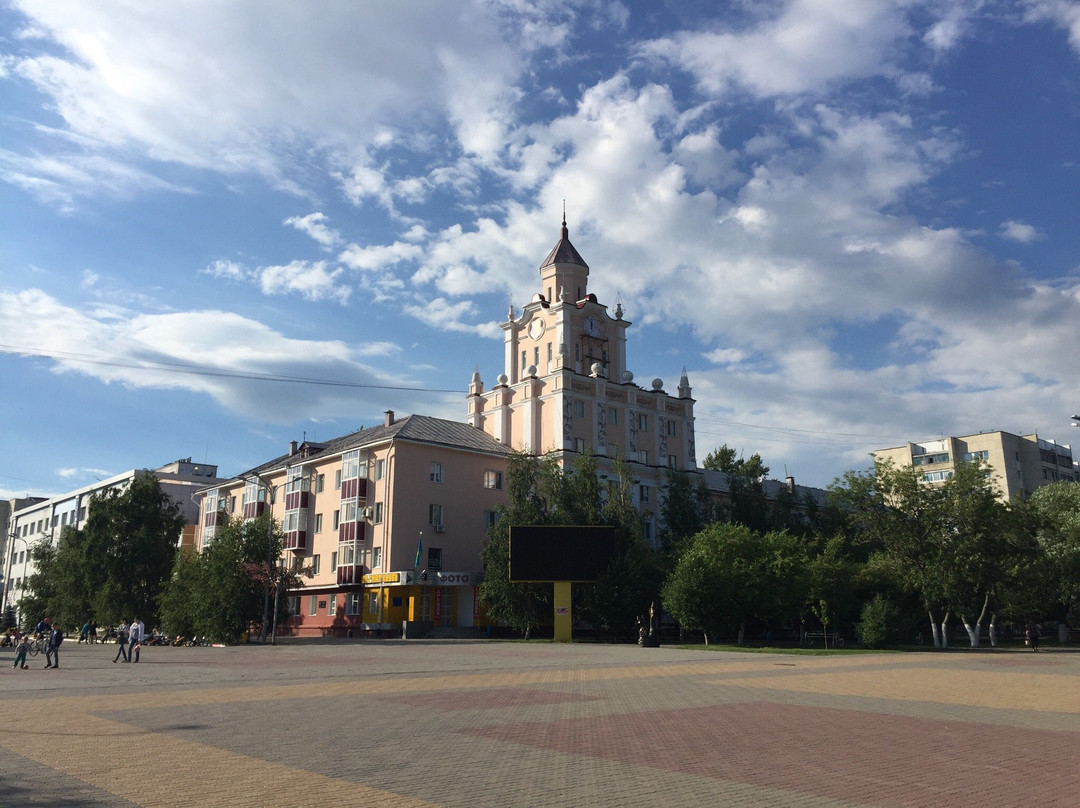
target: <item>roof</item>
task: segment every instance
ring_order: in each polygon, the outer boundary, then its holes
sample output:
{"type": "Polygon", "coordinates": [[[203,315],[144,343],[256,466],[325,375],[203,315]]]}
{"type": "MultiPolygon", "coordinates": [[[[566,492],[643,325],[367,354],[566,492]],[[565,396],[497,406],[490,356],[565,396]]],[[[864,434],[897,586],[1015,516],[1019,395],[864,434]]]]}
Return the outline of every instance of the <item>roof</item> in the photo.
{"type": "MultiPolygon", "coordinates": [[[[413,414],[396,421],[388,426],[384,424],[364,429],[318,444],[308,443],[309,452],[301,458],[305,461],[332,456],[354,449],[395,440],[399,440],[443,446],[477,452],[502,455],[513,454],[510,449],[481,430],[462,422],[452,421],[429,416],[413,414]]],[[[276,470],[300,458],[296,455],[285,454],[237,475],[233,479],[276,470]]]]}
{"type": "Polygon", "coordinates": [[[564,218],[562,223],[560,239],[539,267],[542,268],[555,264],[572,264],[582,266],[588,270],[588,266],[568,239],[568,229],[564,218]]]}

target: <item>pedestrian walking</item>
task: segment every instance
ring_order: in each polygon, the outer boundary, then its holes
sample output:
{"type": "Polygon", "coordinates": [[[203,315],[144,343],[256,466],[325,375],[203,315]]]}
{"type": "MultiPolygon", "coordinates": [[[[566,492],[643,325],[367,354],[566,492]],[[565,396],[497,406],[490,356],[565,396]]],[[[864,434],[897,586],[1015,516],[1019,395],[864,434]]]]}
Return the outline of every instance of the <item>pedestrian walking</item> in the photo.
{"type": "Polygon", "coordinates": [[[97,625],[96,620],[91,619],[90,623],[89,634],[89,643],[94,645],[97,641],[97,625]]]}
{"type": "Polygon", "coordinates": [[[145,630],[144,623],[136,616],[129,627],[129,644],[128,657],[127,661],[132,662],[139,662],[139,651],[145,630]]]}
{"type": "Polygon", "coordinates": [[[89,636],[90,622],[88,621],[83,624],[83,625],[80,631],[78,639],[77,644],[85,643],[89,643],[89,636]]]}
{"type": "Polygon", "coordinates": [[[46,649],[46,655],[47,663],[45,669],[51,668],[55,669],[59,668],[59,650],[64,638],[63,632],[59,627],[54,625],[52,629],[46,649]]]}
{"type": "Polygon", "coordinates": [[[1040,630],[1037,624],[1033,622],[1029,625],[1028,632],[1028,637],[1032,650],[1037,652],[1039,649],[1039,642],[1041,634],[1040,630]]]}
{"type": "Polygon", "coordinates": [[[118,650],[113,662],[117,663],[122,656],[124,662],[129,662],[129,657],[127,649],[128,635],[129,627],[125,619],[121,618],[120,624],[117,629],[117,638],[118,650]]]}

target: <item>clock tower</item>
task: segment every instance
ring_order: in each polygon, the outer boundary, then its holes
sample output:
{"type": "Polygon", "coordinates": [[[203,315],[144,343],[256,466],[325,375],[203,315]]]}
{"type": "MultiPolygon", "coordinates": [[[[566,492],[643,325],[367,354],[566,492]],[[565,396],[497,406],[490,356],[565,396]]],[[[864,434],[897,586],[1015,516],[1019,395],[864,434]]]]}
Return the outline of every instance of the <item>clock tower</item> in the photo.
{"type": "Polygon", "coordinates": [[[473,373],[468,394],[468,422],[514,449],[536,454],[556,453],[567,465],[577,453],[590,452],[597,456],[600,473],[606,476],[615,457],[627,459],[634,475],[635,499],[647,514],[659,507],[659,486],[665,482],[667,468],[696,471],[692,392],[684,369],[674,395],[666,393],[662,379],[653,379],[649,388],[639,386],[627,366],[626,332],[630,325],[619,302],[612,313],[587,288],[590,268],[570,242],[565,218],[558,241],[540,266],[540,290],[516,315],[513,306],[501,326],[504,333],[504,367],[492,389],[485,389],[479,370],[473,373]]]}

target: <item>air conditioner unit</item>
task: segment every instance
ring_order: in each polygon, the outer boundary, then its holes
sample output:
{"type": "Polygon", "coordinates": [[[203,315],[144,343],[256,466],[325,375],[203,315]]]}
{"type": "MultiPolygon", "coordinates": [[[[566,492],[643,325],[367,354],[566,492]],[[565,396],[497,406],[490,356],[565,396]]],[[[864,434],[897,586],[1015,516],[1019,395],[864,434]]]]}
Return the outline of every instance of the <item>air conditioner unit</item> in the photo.
{"type": "Polygon", "coordinates": [[[367,519],[372,518],[373,514],[373,507],[367,506],[361,508],[361,517],[367,519]]]}
{"type": "Polygon", "coordinates": [[[434,526],[434,529],[435,533],[444,533],[445,531],[445,527],[443,524],[439,524],[434,526]]]}

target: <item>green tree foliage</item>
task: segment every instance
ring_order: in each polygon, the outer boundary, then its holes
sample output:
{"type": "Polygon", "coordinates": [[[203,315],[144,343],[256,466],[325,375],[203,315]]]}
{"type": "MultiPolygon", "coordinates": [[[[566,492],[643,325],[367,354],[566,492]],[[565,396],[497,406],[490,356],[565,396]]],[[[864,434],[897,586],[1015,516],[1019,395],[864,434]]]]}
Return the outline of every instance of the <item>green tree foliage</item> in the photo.
{"type": "Polygon", "coordinates": [[[850,472],[830,487],[830,500],[838,512],[846,515],[852,534],[884,554],[881,565],[892,570],[906,587],[918,594],[932,626],[935,645],[947,643],[947,634],[941,629],[951,614],[957,614],[965,624],[973,645],[977,645],[981,623],[995,599],[1003,598],[1013,571],[1033,548],[1011,511],[997,500],[986,466],[977,462],[959,465],[952,478],[939,485],[926,485],[918,467],[878,463],[871,472],[850,472]]]}
{"type": "Polygon", "coordinates": [[[605,482],[598,476],[596,459],[588,452],[581,454],[570,469],[563,471],[553,457],[539,458],[519,453],[510,459],[506,475],[509,503],[501,507],[499,521],[488,531],[481,554],[485,571],[480,588],[481,603],[491,618],[506,623],[526,636],[535,628],[552,617],[552,585],[509,582],[509,529],[511,525],[611,525],[616,528],[619,547],[610,567],[593,585],[575,585],[575,614],[613,637],[631,635],[639,617],[647,612],[658,591],[661,572],[657,559],[642,539],[641,516],[633,506],[631,473],[623,462],[614,462],[612,478],[605,482]]]}
{"type": "Polygon", "coordinates": [[[746,622],[751,619],[766,621],[787,619],[797,614],[807,598],[805,569],[806,557],[804,546],[798,538],[782,532],[758,533],[745,526],[731,523],[714,523],[695,536],[677,562],[662,588],[665,606],[685,628],[705,631],[707,641],[725,631],[736,634],[738,644],[744,644],[746,622]]]}
{"type": "Polygon", "coordinates": [[[1040,604],[1049,614],[1064,623],[1071,609],[1080,604],[1080,484],[1069,482],[1058,482],[1041,487],[1034,492],[1027,505],[1033,518],[1032,526],[1040,551],[1027,583],[1028,592],[1038,593],[1040,604]]]}
{"type": "Polygon", "coordinates": [[[711,499],[703,478],[699,475],[692,476],[684,470],[668,469],[667,480],[660,507],[660,528],[659,533],[662,549],[675,554],[684,543],[714,520],[715,514],[711,499]]]}
{"type": "Polygon", "coordinates": [[[79,627],[93,615],[104,626],[138,614],[149,626],[154,624],[156,602],[170,573],[183,525],[179,506],[163,492],[157,479],[150,474],[139,474],[124,489],[110,489],[91,498],[85,525],[80,529],[64,528],[56,543],[40,543],[32,550],[36,569],[28,581],[29,594],[20,601],[20,612],[29,619],[47,613],[62,626],[79,627]]]}
{"type": "Polygon", "coordinates": [[[753,531],[764,532],[771,527],[769,507],[763,489],[763,482],[770,469],[764,463],[760,455],[755,453],[748,458],[736,457],[736,451],[725,444],[708,454],[703,464],[704,468],[722,472],[727,475],[729,486],[729,500],[723,510],[726,521],[747,526],[753,531]]]}
{"type": "Polygon", "coordinates": [[[533,630],[543,622],[552,611],[552,589],[550,585],[529,583],[511,583],[509,577],[509,529],[511,525],[535,525],[550,524],[547,502],[542,490],[542,480],[553,472],[545,469],[545,462],[523,453],[518,453],[510,457],[505,477],[509,502],[498,509],[499,520],[488,529],[481,552],[485,574],[479,587],[479,599],[489,618],[506,624],[519,631],[527,640],[533,630]]]}
{"type": "MultiPolygon", "coordinates": [[[[252,621],[261,622],[265,593],[265,582],[252,572],[253,568],[264,568],[267,558],[279,558],[282,552],[282,536],[279,526],[265,514],[253,520],[228,519],[216,533],[213,539],[200,555],[180,554],[176,560],[171,577],[160,602],[163,628],[168,634],[203,635],[226,642],[236,642],[252,621]]],[[[287,586],[297,587],[301,582],[291,579],[287,586]]]]}

